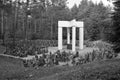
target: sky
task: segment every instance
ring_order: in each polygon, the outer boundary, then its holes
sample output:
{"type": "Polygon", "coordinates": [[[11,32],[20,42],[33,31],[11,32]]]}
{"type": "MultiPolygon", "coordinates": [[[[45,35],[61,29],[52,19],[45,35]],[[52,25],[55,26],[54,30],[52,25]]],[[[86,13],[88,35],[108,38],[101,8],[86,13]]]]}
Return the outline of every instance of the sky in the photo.
{"type": "MultiPolygon", "coordinates": [[[[67,6],[70,8],[73,8],[71,7],[75,4],[79,5],[81,0],[68,0],[68,2],[67,6]]],[[[109,5],[109,3],[112,7],[113,6],[112,3],[111,3],[106,0],[92,0],[94,3],[99,3],[101,1],[103,2],[105,6],[109,5]]]]}

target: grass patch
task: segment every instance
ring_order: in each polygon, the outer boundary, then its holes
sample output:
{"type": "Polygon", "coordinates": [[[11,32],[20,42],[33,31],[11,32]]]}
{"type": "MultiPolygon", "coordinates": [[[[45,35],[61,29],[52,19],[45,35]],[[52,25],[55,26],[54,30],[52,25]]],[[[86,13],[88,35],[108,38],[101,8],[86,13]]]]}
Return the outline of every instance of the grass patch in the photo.
{"type": "Polygon", "coordinates": [[[23,72],[24,74],[25,69],[22,63],[22,60],[9,57],[1,56],[0,57],[0,80],[3,80],[8,79],[8,80],[13,78],[16,77],[20,77],[18,78],[24,77],[23,72]]]}
{"type": "Polygon", "coordinates": [[[90,64],[86,64],[81,66],[81,67],[70,72],[68,72],[61,74],[58,76],[58,80],[120,80],[120,64],[119,66],[120,60],[118,59],[114,59],[116,60],[109,60],[98,62],[93,62],[90,64]]]}
{"type": "Polygon", "coordinates": [[[71,66],[73,67],[67,66],[63,66],[47,67],[40,67],[39,69],[29,68],[25,68],[23,65],[22,60],[18,59],[16,59],[8,57],[0,56],[0,80],[120,80],[120,59],[104,60],[106,61],[93,62],[77,66],[71,66]]]}

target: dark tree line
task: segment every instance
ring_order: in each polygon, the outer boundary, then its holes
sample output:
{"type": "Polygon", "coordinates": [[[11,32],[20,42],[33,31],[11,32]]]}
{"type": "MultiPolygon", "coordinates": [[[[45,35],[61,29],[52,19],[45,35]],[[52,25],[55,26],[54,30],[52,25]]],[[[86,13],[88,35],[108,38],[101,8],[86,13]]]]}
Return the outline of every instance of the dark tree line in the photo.
{"type": "Polygon", "coordinates": [[[120,0],[115,0],[113,3],[115,7],[114,8],[113,16],[112,17],[113,21],[113,25],[112,30],[113,28],[113,34],[111,40],[113,42],[115,51],[118,52],[120,52],[120,0]]]}
{"type": "MultiPolygon", "coordinates": [[[[0,16],[0,20],[1,26],[0,24],[1,34],[1,38],[4,40],[8,40],[12,38],[13,39],[13,43],[16,39],[57,39],[57,33],[58,24],[57,24],[59,20],[66,20],[71,21],[69,20],[75,19],[79,21],[84,21],[85,25],[84,27],[85,29],[84,34],[85,32],[85,39],[88,40],[101,40],[99,39],[105,40],[109,40],[109,39],[111,32],[111,25],[112,19],[111,21],[110,14],[111,10],[109,7],[105,7],[102,2],[99,4],[98,5],[93,3],[93,2],[86,0],[82,0],[81,4],[78,6],[75,5],[70,9],[66,6],[67,2],[67,0],[25,0],[27,1],[19,0],[14,0],[16,1],[8,0],[0,0],[0,9],[1,14],[0,16]],[[4,5],[4,7],[2,6],[1,5],[4,5]],[[4,38],[2,37],[3,35],[4,37],[4,38]],[[4,12],[4,16],[3,14],[4,12]]],[[[64,29],[63,37],[66,38],[66,29],[64,29]]],[[[78,33],[78,30],[77,31],[78,33]]]]}

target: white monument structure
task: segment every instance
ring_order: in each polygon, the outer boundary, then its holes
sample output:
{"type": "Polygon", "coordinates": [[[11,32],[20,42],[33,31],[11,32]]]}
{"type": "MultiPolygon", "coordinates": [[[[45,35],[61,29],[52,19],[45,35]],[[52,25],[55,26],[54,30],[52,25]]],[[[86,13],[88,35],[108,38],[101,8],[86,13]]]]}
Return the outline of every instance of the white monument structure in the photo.
{"type": "Polygon", "coordinates": [[[67,44],[70,44],[70,29],[72,26],[72,51],[75,51],[76,49],[76,28],[79,28],[79,49],[83,49],[84,37],[84,31],[83,27],[84,25],[83,21],[79,21],[74,20],[70,21],[58,21],[58,48],[60,51],[63,47],[62,39],[63,41],[62,35],[63,31],[63,27],[66,27],[67,29],[67,44]]]}

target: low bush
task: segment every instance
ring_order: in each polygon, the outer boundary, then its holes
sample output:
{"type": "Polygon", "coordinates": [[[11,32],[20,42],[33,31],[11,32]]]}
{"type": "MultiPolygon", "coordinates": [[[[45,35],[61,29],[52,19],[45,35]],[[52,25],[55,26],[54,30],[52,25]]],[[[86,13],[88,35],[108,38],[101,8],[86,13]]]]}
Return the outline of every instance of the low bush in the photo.
{"type": "Polygon", "coordinates": [[[40,54],[47,53],[48,52],[48,48],[40,45],[39,46],[30,42],[20,42],[16,44],[14,48],[12,46],[14,45],[8,44],[7,47],[6,52],[3,54],[6,54],[16,56],[23,57],[27,57],[27,55],[31,55],[40,54]]]}
{"type": "Polygon", "coordinates": [[[92,52],[88,53],[83,56],[79,55],[79,54],[77,51],[76,54],[71,54],[73,53],[63,51],[63,52],[58,51],[52,54],[53,53],[47,54],[42,54],[42,55],[39,59],[35,59],[28,61],[28,63],[26,64],[28,64],[32,61],[33,64],[31,65],[34,65],[33,61],[34,63],[34,61],[37,62],[37,66],[45,66],[58,65],[60,61],[61,62],[70,62],[71,60],[71,64],[75,65],[79,65],[90,62],[95,61],[99,61],[109,59],[115,58],[115,53],[111,50],[104,49],[101,49],[97,50],[93,50],[92,52]],[[38,65],[38,63],[41,64],[43,65],[38,65]]]}

